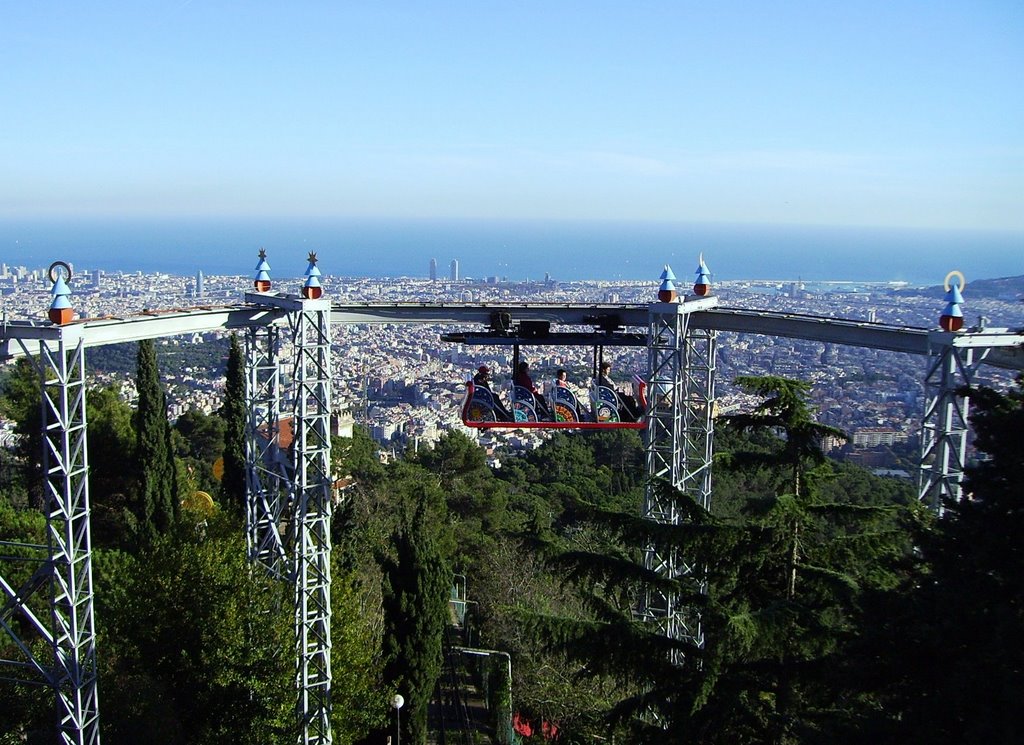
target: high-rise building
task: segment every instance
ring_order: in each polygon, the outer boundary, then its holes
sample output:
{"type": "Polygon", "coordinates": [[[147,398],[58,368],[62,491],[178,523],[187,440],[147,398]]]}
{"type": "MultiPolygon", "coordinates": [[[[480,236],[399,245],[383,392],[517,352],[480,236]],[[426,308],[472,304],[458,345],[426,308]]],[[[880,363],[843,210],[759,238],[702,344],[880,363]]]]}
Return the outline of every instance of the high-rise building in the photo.
{"type": "Polygon", "coordinates": [[[429,276],[431,281],[434,282],[437,280],[437,263],[436,258],[431,258],[429,266],[429,276]]]}
{"type": "Polygon", "coordinates": [[[457,259],[452,259],[450,266],[450,279],[453,281],[459,281],[459,264],[457,259]]]}
{"type": "Polygon", "coordinates": [[[200,298],[205,297],[204,278],[203,274],[200,269],[196,274],[195,291],[195,297],[200,298]]]}

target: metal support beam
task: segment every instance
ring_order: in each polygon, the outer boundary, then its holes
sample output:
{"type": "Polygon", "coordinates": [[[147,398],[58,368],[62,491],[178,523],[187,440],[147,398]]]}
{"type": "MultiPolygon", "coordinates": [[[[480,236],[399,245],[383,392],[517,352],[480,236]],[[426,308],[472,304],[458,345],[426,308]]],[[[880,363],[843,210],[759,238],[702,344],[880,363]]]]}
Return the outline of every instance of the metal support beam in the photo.
{"type": "Polygon", "coordinates": [[[690,327],[687,333],[684,352],[683,459],[680,489],[706,509],[710,509],[711,493],[711,470],[713,454],[714,417],[717,349],[717,332],[690,327]]]}
{"type": "Polygon", "coordinates": [[[0,623],[29,662],[19,664],[22,669],[36,671],[56,693],[57,713],[56,729],[61,743],[80,745],[97,745],[100,741],[90,524],[86,430],[85,347],[81,331],[71,329],[57,335],[54,344],[39,343],[38,351],[19,338],[23,354],[31,359],[40,376],[43,443],[44,503],[47,520],[47,556],[32,577],[17,590],[0,577],[5,602],[0,623]],[[8,619],[17,612],[47,643],[52,654],[49,660],[36,659],[28,642],[19,639],[8,619]],[[49,624],[28,606],[29,600],[44,587],[49,587],[49,624]]]}
{"type": "Polygon", "coordinates": [[[282,519],[290,477],[288,472],[290,465],[287,455],[280,447],[281,387],[279,344],[280,331],[275,325],[249,327],[245,334],[247,421],[246,462],[247,482],[246,536],[249,559],[262,565],[274,576],[284,580],[291,575],[287,564],[285,544],[281,533],[282,519]]]}
{"type": "MultiPolygon", "coordinates": [[[[710,506],[714,394],[717,336],[715,331],[688,329],[689,314],[679,304],[654,304],[650,310],[648,365],[648,409],[645,447],[648,480],[643,508],[643,517],[665,524],[679,524],[681,517],[673,494],[665,494],[656,481],[661,480],[682,491],[706,508],[710,506]]],[[[703,648],[704,638],[700,615],[691,609],[680,606],[674,593],[649,590],[638,611],[639,617],[657,624],[661,634],[703,648]]],[[[670,579],[693,577],[699,591],[704,592],[703,573],[673,550],[650,546],[645,550],[644,561],[646,568],[670,579]]],[[[672,655],[674,663],[683,663],[682,651],[672,655]]]]}
{"type": "Polygon", "coordinates": [[[298,712],[302,743],[329,745],[332,740],[330,721],[331,655],[330,557],[331,551],[330,523],[332,511],[330,460],[330,306],[325,300],[304,301],[301,310],[289,316],[295,360],[293,396],[294,414],[292,422],[294,434],[292,447],[294,468],[291,499],[295,540],[293,561],[295,585],[295,612],[297,657],[298,712]]]}
{"type": "Polygon", "coordinates": [[[930,337],[930,355],[924,383],[925,389],[925,409],[922,423],[920,465],[918,494],[920,499],[933,509],[941,512],[944,500],[951,499],[958,502],[962,497],[962,483],[966,461],[969,405],[969,397],[956,394],[959,388],[973,385],[978,369],[992,348],[972,343],[971,335],[935,332],[930,337]]]}
{"type": "Polygon", "coordinates": [[[326,299],[304,300],[293,296],[247,293],[246,300],[284,314],[291,356],[279,353],[280,331],[274,326],[251,327],[247,332],[248,402],[249,406],[248,489],[247,521],[250,558],[266,566],[273,574],[293,584],[296,645],[297,722],[302,745],[331,745],[331,684],[330,531],[332,508],[332,483],[330,465],[331,362],[330,349],[330,304],[326,299]],[[288,426],[292,434],[290,442],[283,436],[288,426]]]}

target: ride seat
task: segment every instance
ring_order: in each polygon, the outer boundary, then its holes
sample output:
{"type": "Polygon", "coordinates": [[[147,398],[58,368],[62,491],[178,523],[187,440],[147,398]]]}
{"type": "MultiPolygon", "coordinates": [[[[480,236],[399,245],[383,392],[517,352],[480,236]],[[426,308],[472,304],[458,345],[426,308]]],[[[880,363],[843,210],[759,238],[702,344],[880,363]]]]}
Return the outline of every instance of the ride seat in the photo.
{"type": "Polygon", "coordinates": [[[512,410],[516,421],[524,422],[535,422],[540,420],[538,413],[539,408],[534,393],[525,387],[517,385],[513,385],[511,390],[512,406],[512,410]]]}
{"type": "Polygon", "coordinates": [[[555,422],[582,422],[582,411],[577,398],[570,388],[558,386],[555,381],[550,397],[550,408],[553,413],[555,422]]]}
{"type": "Polygon", "coordinates": [[[609,423],[622,421],[620,414],[622,410],[622,404],[616,391],[605,386],[598,385],[596,381],[592,381],[590,393],[594,421],[601,423],[609,423]]]}

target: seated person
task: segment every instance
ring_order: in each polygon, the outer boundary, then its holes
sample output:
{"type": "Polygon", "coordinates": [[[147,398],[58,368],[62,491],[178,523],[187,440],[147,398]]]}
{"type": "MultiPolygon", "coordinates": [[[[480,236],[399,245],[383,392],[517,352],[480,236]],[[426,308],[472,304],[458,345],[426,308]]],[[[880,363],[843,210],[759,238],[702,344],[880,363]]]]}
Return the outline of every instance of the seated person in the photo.
{"type": "Polygon", "coordinates": [[[567,371],[563,368],[559,368],[556,373],[556,377],[545,386],[550,410],[555,412],[554,418],[558,420],[558,410],[559,404],[571,411],[571,416],[563,410],[561,415],[568,421],[578,421],[581,414],[576,392],[569,384],[567,380],[567,371]]]}
{"type": "Polygon", "coordinates": [[[532,394],[534,402],[534,407],[539,417],[550,419],[551,414],[544,398],[540,395],[529,374],[529,364],[524,361],[519,363],[516,373],[513,380],[514,385],[525,388],[532,394]]]}
{"type": "Polygon", "coordinates": [[[606,387],[615,392],[619,401],[619,412],[620,418],[624,421],[639,421],[642,414],[636,401],[633,396],[620,391],[611,380],[609,376],[611,365],[608,361],[604,361],[600,364],[597,382],[600,387],[606,387]]]}
{"type": "Polygon", "coordinates": [[[485,365],[481,365],[473,378],[474,385],[487,390],[491,395],[496,421],[512,421],[515,420],[504,406],[498,394],[490,388],[491,381],[489,368],[485,365]]]}

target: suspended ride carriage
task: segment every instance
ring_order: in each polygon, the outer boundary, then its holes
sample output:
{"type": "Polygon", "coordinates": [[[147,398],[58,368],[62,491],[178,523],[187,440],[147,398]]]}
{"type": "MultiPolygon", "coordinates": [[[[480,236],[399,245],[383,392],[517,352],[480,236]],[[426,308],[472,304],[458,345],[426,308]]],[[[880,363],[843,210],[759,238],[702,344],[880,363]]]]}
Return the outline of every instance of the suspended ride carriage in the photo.
{"type": "Polygon", "coordinates": [[[614,389],[596,384],[605,346],[645,346],[647,341],[644,335],[619,331],[615,318],[600,317],[601,328],[593,333],[552,333],[548,322],[524,321],[514,324],[507,314],[496,313],[488,333],[445,334],[441,339],[466,344],[513,346],[513,370],[518,369],[521,348],[535,346],[592,346],[594,350],[593,378],[590,386],[588,407],[571,388],[551,384],[545,398],[523,386],[513,384],[508,388],[509,406],[505,407],[497,390],[467,380],[461,412],[464,425],[475,428],[594,429],[643,429],[646,425],[644,419],[646,383],[634,375],[634,391],[638,411],[631,414],[629,408],[614,389]]]}

